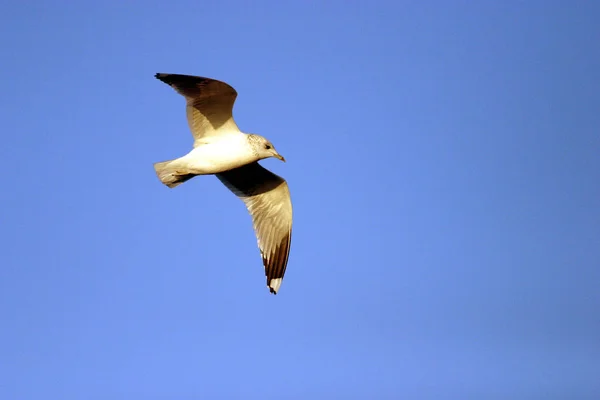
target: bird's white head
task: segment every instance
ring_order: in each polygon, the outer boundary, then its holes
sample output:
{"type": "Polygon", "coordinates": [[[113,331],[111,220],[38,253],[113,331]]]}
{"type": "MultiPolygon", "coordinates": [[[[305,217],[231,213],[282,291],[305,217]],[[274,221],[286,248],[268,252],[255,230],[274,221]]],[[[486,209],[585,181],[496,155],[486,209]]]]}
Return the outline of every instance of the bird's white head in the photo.
{"type": "Polygon", "coordinates": [[[249,134],[248,139],[255,154],[259,159],[263,159],[271,157],[274,157],[284,162],[285,162],[285,158],[279,154],[271,142],[262,136],[253,134],[249,134]]]}

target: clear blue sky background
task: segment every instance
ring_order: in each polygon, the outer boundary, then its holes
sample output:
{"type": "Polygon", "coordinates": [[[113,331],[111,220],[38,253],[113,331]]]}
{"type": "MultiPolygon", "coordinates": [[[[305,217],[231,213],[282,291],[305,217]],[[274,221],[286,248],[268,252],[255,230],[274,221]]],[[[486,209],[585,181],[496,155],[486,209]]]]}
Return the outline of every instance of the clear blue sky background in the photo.
{"type": "Polygon", "coordinates": [[[220,1],[4,2],[0,14],[1,126],[0,393],[1,399],[323,399],[327,398],[438,399],[600,399],[600,3],[591,1],[531,1],[426,1],[232,2],[220,1]],[[266,160],[262,164],[290,181],[295,214],[292,250],[285,280],[277,297],[268,293],[251,222],[242,203],[214,177],[199,177],[172,191],[160,184],[151,164],[185,154],[191,147],[182,98],[152,75],[157,72],[187,73],[225,80],[240,92],[233,112],[241,129],[269,137],[288,161],[266,160]]]}

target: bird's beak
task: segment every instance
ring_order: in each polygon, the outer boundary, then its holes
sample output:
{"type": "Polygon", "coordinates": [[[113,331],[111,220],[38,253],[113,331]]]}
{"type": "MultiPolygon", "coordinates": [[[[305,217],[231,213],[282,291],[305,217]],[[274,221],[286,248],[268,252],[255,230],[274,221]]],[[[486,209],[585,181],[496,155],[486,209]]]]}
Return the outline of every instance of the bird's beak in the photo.
{"type": "Polygon", "coordinates": [[[284,162],[286,162],[285,158],[279,154],[277,152],[274,156],[280,160],[284,162]]]}

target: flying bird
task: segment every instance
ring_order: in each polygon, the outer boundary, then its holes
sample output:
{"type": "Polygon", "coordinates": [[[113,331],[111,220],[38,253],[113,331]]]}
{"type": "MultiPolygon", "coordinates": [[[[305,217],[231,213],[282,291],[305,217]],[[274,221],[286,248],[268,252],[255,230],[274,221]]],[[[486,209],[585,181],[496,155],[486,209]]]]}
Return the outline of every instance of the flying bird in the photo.
{"type": "Polygon", "coordinates": [[[165,73],[157,73],[155,77],[170,86],[186,99],[186,111],[188,124],[194,138],[193,149],[185,155],[179,158],[154,164],[155,171],[160,181],[171,189],[198,175],[215,175],[231,191],[243,201],[252,218],[254,229],[264,265],[267,285],[271,293],[277,294],[284,276],[290,251],[292,227],[292,207],[289,188],[285,180],[261,166],[258,161],[266,158],[273,157],[285,162],[284,157],[279,154],[271,142],[260,135],[241,132],[234,120],[232,110],[237,94],[236,90],[226,83],[205,77],[165,73]]]}

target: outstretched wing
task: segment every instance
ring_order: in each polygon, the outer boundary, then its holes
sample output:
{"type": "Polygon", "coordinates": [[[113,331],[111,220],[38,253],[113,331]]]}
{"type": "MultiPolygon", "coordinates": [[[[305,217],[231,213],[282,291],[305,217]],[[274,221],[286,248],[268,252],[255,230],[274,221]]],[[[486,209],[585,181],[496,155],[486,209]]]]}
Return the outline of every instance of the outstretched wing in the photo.
{"type": "Polygon", "coordinates": [[[254,227],[262,257],[268,286],[271,293],[277,294],[285,273],[290,250],[292,226],[292,207],[289,189],[286,180],[276,175],[254,162],[250,164],[216,175],[227,187],[243,201],[252,217],[254,227]]]}
{"type": "Polygon", "coordinates": [[[157,73],[155,77],[173,88],[186,99],[186,111],[188,123],[195,140],[194,147],[196,147],[204,137],[215,136],[231,133],[238,133],[239,130],[232,116],[233,105],[237,96],[235,89],[223,82],[208,78],[196,76],[162,73],[157,73]]]}

